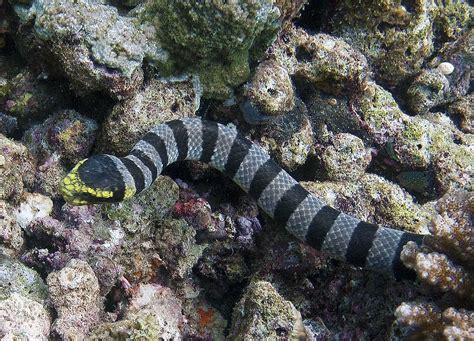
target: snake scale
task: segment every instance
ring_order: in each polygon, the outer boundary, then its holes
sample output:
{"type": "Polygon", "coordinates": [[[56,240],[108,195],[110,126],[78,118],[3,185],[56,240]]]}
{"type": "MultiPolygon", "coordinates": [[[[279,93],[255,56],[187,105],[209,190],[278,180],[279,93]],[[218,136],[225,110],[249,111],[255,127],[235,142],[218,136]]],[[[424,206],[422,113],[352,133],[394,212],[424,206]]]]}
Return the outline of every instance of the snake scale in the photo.
{"type": "Polygon", "coordinates": [[[293,235],[314,248],[353,265],[391,274],[397,278],[414,278],[414,272],[403,265],[400,255],[404,245],[411,240],[421,245],[423,235],[405,232],[365,222],[340,212],[330,207],[306,190],[284,170],[260,147],[239,134],[235,128],[197,118],[186,118],[159,125],[150,131],[134,146],[129,155],[121,158],[106,154],[93,156],[79,162],[64,179],[61,185],[61,191],[65,200],[74,205],[81,205],[104,202],[117,202],[130,198],[148,188],[167,165],[182,160],[198,160],[206,163],[227,175],[246,192],[256,200],[261,209],[293,235]]]}

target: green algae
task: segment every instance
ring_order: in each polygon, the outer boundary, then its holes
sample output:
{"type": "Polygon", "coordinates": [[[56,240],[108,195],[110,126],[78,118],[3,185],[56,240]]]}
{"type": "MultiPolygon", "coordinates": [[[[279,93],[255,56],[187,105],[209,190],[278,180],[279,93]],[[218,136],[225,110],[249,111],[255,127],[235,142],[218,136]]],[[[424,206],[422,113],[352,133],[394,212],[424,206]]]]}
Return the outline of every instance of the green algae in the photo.
{"type": "Polygon", "coordinates": [[[164,49],[169,52],[175,63],[167,64],[168,69],[172,64],[175,68],[174,75],[185,71],[199,74],[204,87],[204,96],[213,98],[226,99],[232,94],[232,88],[244,82],[249,77],[249,53],[254,58],[260,55],[274,38],[279,28],[277,20],[280,14],[278,8],[273,5],[273,1],[268,0],[231,2],[224,1],[202,2],[179,2],[167,0],[157,0],[145,4],[145,8],[140,14],[142,22],[151,22],[156,29],[157,37],[164,49]]]}
{"type": "Polygon", "coordinates": [[[0,255],[0,300],[6,299],[14,293],[17,293],[39,303],[43,304],[48,297],[48,289],[44,282],[38,273],[19,262],[6,256],[0,255]]]}
{"type": "Polygon", "coordinates": [[[149,341],[158,340],[161,333],[161,330],[156,321],[155,317],[151,313],[137,316],[136,318],[124,320],[112,323],[105,323],[96,327],[88,337],[88,340],[132,340],[149,341]]]}
{"type": "Polygon", "coordinates": [[[283,337],[291,340],[306,339],[306,333],[303,326],[300,313],[296,309],[290,301],[286,301],[275,289],[269,282],[262,281],[258,281],[250,284],[239,303],[234,308],[232,318],[232,325],[230,331],[230,338],[233,340],[248,340],[279,339],[283,337]]]}

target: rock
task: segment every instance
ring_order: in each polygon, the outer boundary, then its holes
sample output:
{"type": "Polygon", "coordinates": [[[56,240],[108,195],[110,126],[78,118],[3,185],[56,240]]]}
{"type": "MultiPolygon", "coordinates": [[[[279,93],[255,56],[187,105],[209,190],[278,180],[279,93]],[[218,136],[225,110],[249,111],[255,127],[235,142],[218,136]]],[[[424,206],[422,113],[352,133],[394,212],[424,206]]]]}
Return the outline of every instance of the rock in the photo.
{"type": "Polygon", "coordinates": [[[53,203],[50,198],[45,196],[38,193],[25,193],[20,204],[15,213],[17,223],[23,230],[32,222],[37,219],[49,216],[52,211],[53,207],[53,203]]]}
{"type": "Polygon", "coordinates": [[[108,93],[113,97],[120,98],[130,96],[139,88],[143,80],[142,62],[145,57],[155,61],[163,62],[167,58],[166,53],[153,41],[147,39],[147,30],[154,29],[143,25],[136,27],[133,18],[121,16],[115,7],[105,5],[102,1],[90,0],[82,0],[73,2],[62,0],[50,0],[46,1],[34,1],[31,6],[17,4],[14,8],[20,19],[21,26],[17,38],[24,54],[36,56],[37,61],[47,66],[51,73],[66,76],[75,92],[80,95],[100,91],[108,93]]]}
{"type": "Polygon", "coordinates": [[[6,201],[0,200],[0,216],[2,220],[0,227],[0,252],[11,257],[17,256],[22,249],[24,244],[23,233],[21,227],[17,224],[13,209],[6,201]]]}
{"type": "Polygon", "coordinates": [[[91,150],[97,134],[98,126],[95,120],[84,116],[73,110],[63,110],[55,113],[42,123],[34,126],[25,133],[23,140],[25,144],[31,152],[42,160],[44,160],[56,154],[60,157],[62,161],[68,164],[75,164],[79,161],[87,156],[91,150]]]}
{"type": "Polygon", "coordinates": [[[306,340],[306,333],[301,316],[291,302],[284,300],[270,283],[262,281],[250,283],[239,303],[238,302],[233,311],[232,320],[229,337],[234,340],[260,340],[264,339],[281,340],[306,340]]]}
{"type": "Polygon", "coordinates": [[[103,152],[112,152],[123,154],[128,153],[135,143],[137,143],[151,128],[162,123],[175,119],[193,116],[200,106],[201,88],[199,81],[195,78],[184,77],[168,80],[153,80],[141,91],[131,98],[121,102],[115,106],[102,125],[101,133],[97,142],[99,149],[103,152]]]}
{"type": "Polygon", "coordinates": [[[286,69],[282,68],[276,61],[268,60],[259,64],[250,80],[244,87],[244,96],[249,99],[252,104],[258,111],[264,115],[275,116],[291,111],[295,105],[295,100],[292,82],[286,69]]]}
{"type": "Polygon", "coordinates": [[[359,138],[353,135],[345,133],[336,134],[332,139],[332,145],[326,148],[321,156],[324,167],[330,180],[338,181],[339,180],[351,180],[353,181],[363,176],[372,158],[370,150],[365,148],[363,141],[359,138]]]}
{"type": "Polygon", "coordinates": [[[17,293],[13,293],[9,298],[0,301],[0,334],[3,340],[34,340],[45,341],[49,340],[51,320],[49,312],[40,304],[32,300],[17,293]]]}
{"type": "Polygon", "coordinates": [[[61,271],[52,273],[48,275],[47,281],[49,288],[51,302],[57,312],[58,316],[52,326],[52,333],[64,339],[83,339],[89,330],[99,322],[99,317],[102,310],[102,299],[99,295],[99,285],[97,279],[89,265],[84,261],[73,259],[61,271]]]}
{"type": "Polygon", "coordinates": [[[44,304],[48,296],[48,289],[39,274],[32,269],[27,267],[18,261],[2,255],[0,257],[0,301],[8,298],[12,295],[16,293],[28,299],[39,303],[44,304]]]}
{"type": "Polygon", "coordinates": [[[142,284],[131,290],[132,296],[123,320],[112,323],[101,324],[95,328],[89,337],[90,340],[101,340],[113,338],[123,338],[132,339],[139,338],[145,340],[182,340],[181,330],[184,320],[181,311],[182,310],[181,303],[173,294],[169,288],[153,284],[142,284]]]}
{"type": "Polygon", "coordinates": [[[231,97],[234,88],[247,80],[250,71],[249,60],[261,55],[274,38],[279,28],[278,19],[281,13],[271,0],[250,1],[246,0],[235,2],[220,1],[208,2],[179,2],[167,0],[147,1],[141,18],[145,22],[150,21],[156,29],[158,39],[162,45],[170,54],[170,60],[168,64],[169,71],[176,74],[185,71],[198,74],[204,89],[204,96],[208,98],[225,99],[231,97]]]}
{"type": "Polygon", "coordinates": [[[366,58],[343,40],[326,34],[322,34],[310,35],[303,30],[293,27],[289,27],[285,32],[283,36],[279,38],[271,48],[268,54],[287,70],[290,75],[295,78],[297,82],[308,84],[316,88],[332,94],[338,94],[346,88],[355,87],[363,87],[368,75],[368,67],[366,58]]]}
{"type": "Polygon", "coordinates": [[[33,185],[36,162],[31,156],[26,147],[22,144],[9,139],[0,134],[0,199],[18,202],[25,188],[31,188],[33,185]]]}

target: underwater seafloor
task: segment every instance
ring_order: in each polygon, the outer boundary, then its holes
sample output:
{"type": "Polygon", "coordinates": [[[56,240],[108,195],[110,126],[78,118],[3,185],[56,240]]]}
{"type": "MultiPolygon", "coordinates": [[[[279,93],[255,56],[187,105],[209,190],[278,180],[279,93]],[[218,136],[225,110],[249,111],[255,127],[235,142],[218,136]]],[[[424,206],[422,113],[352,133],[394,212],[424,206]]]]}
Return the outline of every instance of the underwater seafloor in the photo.
{"type": "Polygon", "coordinates": [[[474,266],[473,197],[474,145],[472,76],[474,61],[473,9],[468,2],[452,0],[325,0],[317,1],[291,0],[180,1],[164,0],[0,0],[0,339],[6,340],[335,340],[474,339],[474,266]],[[87,156],[103,152],[124,155],[153,125],[192,115],[232,125],[267,150],[275,160],[309,190],[335,208],[369,222],[431,235],[423,247],[405,248],[403,261],[419,275],[416,282],[400,281],[336,261],[296,240],[257,209],[256,203],[227,178],[201,162],[184,162],[169,167],[146,193],[125,203],[74,207],[65,203],[58,191],[59,182],[76,163],[87,156]]]}

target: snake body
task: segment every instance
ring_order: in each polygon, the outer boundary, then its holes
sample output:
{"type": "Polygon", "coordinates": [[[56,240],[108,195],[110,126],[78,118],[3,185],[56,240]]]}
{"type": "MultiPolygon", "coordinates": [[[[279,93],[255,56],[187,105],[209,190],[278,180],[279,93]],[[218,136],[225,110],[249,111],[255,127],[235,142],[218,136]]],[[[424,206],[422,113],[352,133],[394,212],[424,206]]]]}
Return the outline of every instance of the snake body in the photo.
{"type": "Polygon", "coordinates": [[[246,192],[256,200],[261,209],[300,240],[319,250],[353,265],[391,274],[397,278],[413,278],[414,272],[404,266],[399,257],[404,245],[411,240],[421,245],[423,236],[368,223],[340,212],[329,206],[305,189],[273,160],[263,149],[238,133],[234,128],[198,118],[186,118],[159,125],[150,131],[134,146],[129,155],[121,158],[105,154],[93,156],[78,163],[62,182],[61,187],[62,194],[67,202],[76,205],[104,202],[118,202],[131,197],[148,188],[167,165],[182,160],[198,160],[206,163],[227,175],[246,192]]]}

